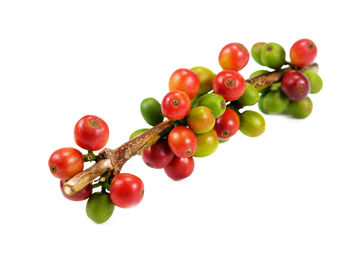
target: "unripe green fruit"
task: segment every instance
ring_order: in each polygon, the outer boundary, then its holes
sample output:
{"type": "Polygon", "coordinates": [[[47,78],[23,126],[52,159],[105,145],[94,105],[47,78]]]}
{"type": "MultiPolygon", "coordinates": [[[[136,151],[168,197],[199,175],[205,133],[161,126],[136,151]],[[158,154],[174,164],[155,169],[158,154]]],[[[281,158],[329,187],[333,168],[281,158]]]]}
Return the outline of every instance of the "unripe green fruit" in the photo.
{"type": "Polygon", "coordinates": [[[307,77],[310,83],[311,89],[310,93],[315,94],[319,92],[322,88],[323,87],[323,83],[322,79],[316,72],[309,70],[305,71],[304,72],[304,73],[307,77]]]}
{"type": "Polygon", "coordinates": [[[256,77],[267,73],[270,71],[264,70],[258,70],[254,72],[249,76],[249,80],[250,79],[254,77],[256,77]]]}
{"type": "Polygon", "coordinates": [[[263,102],[266,95],[267,94],[262,94],[260,97],[258,104],[258,106],[261,112],[265,114],[268,114],[265,110],[263,106],[263,102]]]}
{"type": "Polygon", "coordinates": [[[253,58],[258,64],[263,65],[263,63],[261,59],[261,53],[263,48],[266,43],[262,42],[257,42],[259,43],[255,43],[252,47],[251,50],[251,54],[253,58]]]}
{"type": "Polygon", "coordinates": [[[313,107],[313,104],[310,98],[308,97],[304,99],[299,101],[290,101],[289,105],[288,106],[288,110],[294,117],[299,118],[305,118],[309,116],[312,111],[313,107]]]}
{"type": "Polygon", "coordinates": [[[251,137],[256,137],[262,134],[265,130],[265,121],[262,115],[254,111],[249,110],[244,112],[240,115],[240,131],[245,135],[251,137]]]}
{"type": "Polygon", "coordinates": [[[211,70],[205,67],[197,66],[190,69],[193,71],[198,75],[200,82],[200,88],[198,92],[198,94],[204,94],[212,90],[212,86],[215,75],[211,70]]]}
{"type": "Polygon", "coordinates": [[[220,95],[215,93],[210,93],[202,96],[198,99],[197,104],[199,106],[205,106],[209,108],[212,112],[215,118],[217,118],[219,117],[225,112],[226,108],[226,102],[224,98],[220,95]]]}
{"type": "Polygon", "coordinates": [[[283,112],[287,107],[289,102],[289,99],[279,90],[275,90],[277,91],[271,91],[265,95],[263,100],[262,103],[263,110],[268,113],[275,114],[279,114],[283,112]]]}
{"type": "Polygon", "coordinates": [[[275,83],[270,87],[270,91],[274,91],[279,90],[279,89],[281,86],[281,82],[277,82],[279,83],[275,83]]]}
{"type": "Polygon", "coordinates": [[[140,107],[141,113],[144,119],[149,125],[154,126],[162,122],[164,118],[164,117],[161,110],[161,106],[159,102],[155,99],[153,98],[145,98],[141,103],[140,107]]]}
{"type": "Polygon", "coordinates": [[[88,217],[95,222],[99,224],[102,223],[106,222],[111,216],[112,215],[114,210],[114,206],[112,202],[111,202],[109,198],[109,194],[100,192],[96,192],[92,194],[87,202],[86,207],[86,212],[88,217]]]}
{"type": "Polygon", "coordinates": [[[246,88],[243,94],[238,100],[243,106],[251,106],[257,103],[258,102],[260,97],[259,92],[254,86],[249,83],[246,83],[246,88]]]}
{"type": "Polygon", "coordinates": [[[209,155],[215,152],[219,144],[219,143],[216,131],[213,128],[212,130],[204,134],[196,135],[197,141],[197,146],[196,150],[194,154],[195,157],[204,157],[209,155]]]}
{"type": "Polygon", "coordinates": [[[224,143],[230,140],[228,139],[218,139],[219,143],[220,144],[224,143]]]}
{"type": "Polygon", "coordinates": [[[267,66],[274,69],[278,69],[280,68],[286,63],[285,58],[286,54],[284,49],[283,47],[276,43],[267,43],[269,44],[265,44],[261,52],[261,60],[264,66],[267,66]]]}

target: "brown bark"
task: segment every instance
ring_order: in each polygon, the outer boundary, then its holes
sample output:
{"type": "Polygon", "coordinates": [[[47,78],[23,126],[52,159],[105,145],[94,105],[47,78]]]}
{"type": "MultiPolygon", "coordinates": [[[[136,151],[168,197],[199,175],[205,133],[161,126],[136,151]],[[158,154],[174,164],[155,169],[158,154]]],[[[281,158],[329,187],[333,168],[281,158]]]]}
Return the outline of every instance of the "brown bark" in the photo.
{"type": "MultiPolygon", "coordinates": [[[[113,170],[114,175],[118,174],[125,163],[139,151],[158,140],[162,136],[166,134],[173,126],[175,122],[167,120],[157,125],[117,148],[113,150],[107,148],[102,151],[101,152],[98,157],[99,161],[89,168],[79,173],[65,183],[63,189],[66,194],[71,195],[81,190],[95,179],[110,170],[113,170]]],[[[274,83],[281,81],[283,75],[293,68],[289,67],[274,72],[270,72],[247,80],[245,80],[260,90],[270,86],[274,83]]],[[[302,69],[303,70],[309,70],[318,71],[318,64],[314,63],[302,69]]]]}

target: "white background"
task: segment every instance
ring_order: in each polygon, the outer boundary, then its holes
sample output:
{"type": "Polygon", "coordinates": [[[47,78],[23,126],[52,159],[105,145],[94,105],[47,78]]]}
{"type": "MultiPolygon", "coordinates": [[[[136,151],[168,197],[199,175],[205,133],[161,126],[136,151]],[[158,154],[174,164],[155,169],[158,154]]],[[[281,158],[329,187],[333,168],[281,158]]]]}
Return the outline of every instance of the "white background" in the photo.
{"type": "MultiPolygon", "coordinates": [[[[2,0],[0,4],[0,150],[1,162],[0,243],[2,256],[252,256],[308,256],[350,256],[350,197],[349,152],[349,84],[348,75],[349,47],[348,26],[350,22],[346,1],[178,1],[47,1],[30,1],[2,0]],[[85,114],[96,114],[108,122],[111,134],[107,147],[114,148],[126,141],[133,130],[146,126],[139,112],[139,103],[143,98],[153,96],[160,100],[167,91],[168,79],[175,69],[203,65],[220,72],[217,59],[220,49],[229,42],[241,42],[249,48],[257,41],[274,41],[283,45],[287,52],[294,41],[304,37],[312,39],[318,47],[318,60],[325,87],[320,94],[312,95],[314,110],[310,117],[302,121],[282,116],[266,116],[266,133],[258,138],[249,138],[240,133],[223,145],[210,157],[196,160],[196,167],[192,177],[180,182],[171,181],[162,170],[148,169],[139,157],[132,159],[122,171],[137,174],[145,183],[145,196],[140,206],[130,209],[116,209],[111,219],[105,224],[97,225],[90,221],[85,214],[85,202],[71,202],[62,197],[59,187],[59,181],[50,174],[47,164],[50,154],[58,148],[75,145],[72,134],[75,122],[85,114]]],[[[252,59],[242,73],[246,77],[260,67],[252,59]]]]}

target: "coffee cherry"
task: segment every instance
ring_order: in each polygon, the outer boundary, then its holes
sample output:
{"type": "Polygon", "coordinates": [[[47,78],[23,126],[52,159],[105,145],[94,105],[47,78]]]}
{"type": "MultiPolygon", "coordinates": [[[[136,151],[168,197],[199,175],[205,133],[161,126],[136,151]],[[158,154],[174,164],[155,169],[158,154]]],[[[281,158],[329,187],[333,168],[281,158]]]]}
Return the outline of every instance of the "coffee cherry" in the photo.
{"type": "Polygon", "coordinates": [[[304,73],[307,77],[310,83],[311,89],[310,93],[312,94],[316,94],[317,93],[321,90],[323,86],[323,82],[321,77],[315,72],[310,70],[306,70],[308,71],[304,71],[304,73]]]}
{"type": "Polygon", "coordinates": [[[111,203],[110,199],[109,194],[100,192],[96,192],[92,194],[87,202],[86,207],[86,213],[89,218],[95,222],[99,224],[106,222],[109,219],[113,213],[115,206],[111,203]]]}
{"type": "Polygon", "coordinates": [[[163,114],[162,116],[161,106],[159,102],[154,98],[146,98],[141,102],[140,109],[142,115],[144,119],[149,125],[154,126],[162,122],[164,118],[163,114]]]}
{"type": "Polygon", "coordinates": [[[296,101],[304,99],[309,94],[310,90],[310,84],[307,78],[302,72],[294,70],[292,70],[285,74],[281,82],[281,88],[284,94],[291,100],[296,101]]]}
{"type": "Polygon", "coordinates": [[[200,95],[204,94],[212,90],[213,81],[215,77],[215,74],[209,69],[204,67],[198,66],[194,67],[190,69],[197,74],[200,82],[200,87],[198,93],[200,95]]]}
{"type": "Polygon", "coordinates": [[[197,104],[199,106],[205,106],[209,108],[212,112],[215,118],[219,117],[220,116],[225,112],[226,108],[226,102],[224,98],[222,96],[215,93],[210,93],[202,96],[198,99],[197,104]]]}
{"type": "Polygon", "coordinates": [[[288,106],[288,110],[294,117],[299,118],[305,118],[309,116],[312,111],[313,107],[313,105],[311,99],[308,97],[299,101],[291,101],[288,106]]]}
{"type": "Polygon", "coordinates": [[[186,118],[188,125],[192,131],[196,133],[197,134],[201,134],[205,133],[209,131],[214,127],[215,123],[215,118],[212,113],[212,112],[208,107],[204,106],[198,106],[193,108],[192,108],[186,118]]]}
{"type": "Polygon", "coordinates": [[[226,101],[232,101],[236,100],[241,97],[244,92],[246,85],[246,83],[243,77],[237,72],[228,70],[224,70],[217,74],[217,75],[214,80],[213,85],[213,89],[215,93],[220,95],[223,96],[226,101]]]}
{"type": "Polygon", "coordinates": [[[264,66],[267,66],[274,69],[278,69],[280,68],[286,63],[285,58],[286,53],[283,47],[276,43],[267,43],[269,44],[265,44],[261,52],[261,60],[264,66]]]}
{"type": "Polygon", "coordinates": [[[254,72],[249,76],[249,80],[250,79],[254,77],[256,77],[267,73],[270,71],[264,70],[258,70],[254,72]]]}
{"type": "Polygon", "coordinates": [[[190,98],[192,98],[196,96],[199,90],[200,86],[200,81],[198,75],[194,72],[188,69],[177,69],[171,76],[169,80],[169,89],[170,91],[177,90],[185,92],[189,97],[190,98]]]}
{"type": "Polygon", "coordinates": [[[311,40],[307,39],[301,39],[294,43],[290,50],[290,55],[291,61],[294,66],[300,67],[304,67],[312,63],[316,57],[317,55],[317,48],[316,46],[311,40]]]}
{"type": "Polygon", "coordinates": [[[174,158],[170,163],[169,165],[164,168],[166,175],[174,180],[178,180],[183,179],[191,175],[194,169],[194,161],[193,157],[187,158],[174,157],[174,158]]]}
{"type": "Polygon", "coordinates": [[[240,115],[240,131],[245,135],[251,137],[256,137],[262,134],[265,130],[265,121],[262,115],[254,111],[249,110],[244,112],[240,115]]]}
{"type": "Polygon", "coordinates": [[[245,46],[239,43],[231,43],[227,45],[221,50],[221,51],[219,55],[219,62],[220,66],[224,69],[236,71],[240,71],[241,70],[245,67],[248,62],[249,58],[249,53],[245,46]]]}
{"type": "Polygon", "coordinates": [[[231,137],[239,130],[240,126],[240,120],[238,114],[233,110],[229,108],[227,108],[224,114],[218,118],[216,120],[215,126],[214,128],[217,133],[217,135],[218,139],[225,140],[230,138],[231,137]]]}
{"type": "Polygon", "coordinates": [[[289,99],[285,96],[283,94],[280,90],[275,90],[277,91],[272,91],[268,93],[265,95],[262,103],[263,109],[265,112],[273,114],[279,114],[283,112],[287,107],[289,102],[289,99]]]}
{"type": "Polygon", "coordinates": [[[268,114],[264,108],[263,106],[263,102],[265,97],[268,92],[266,94],[262,94],[260,97],[259,101],[258,102],[258,107],[261,112],[265,114],[268,114]]]}
{"type": "Polygon", "coordinates": [[[173,158],[174,156],[168,145],[168,144],[167,140],[160,140],[156,142],[156,143],[142,151],[142,158],[145,164],[150,167],[155,169],[159,169],[163,168],[169,164],[173,158]]]}
{"type": "Polygon", "coordinates": [[[252,47],[251,50],[251,54],[253,58],[258,64],[263,65],[264,65],[261,59],[261,53],[263,48],[266,43],[262,42],[257,42],[259,43],[255,43],[252,47]]]}
{"type": "Polygon", "coordinates": [[[170,120],[179,120],[184,118],[189,112],[191,108],[191,103],[190,99],[187,95],[187,94],[181,91],[171,91],[164,97],[162,103],[161,108],[162,112],[166,118],[167,117],[170,120]]]}
{"type": "Polygon", "coordinates": [[[215,152],[219,144],[217,134],[215,130],[213,128],[212,130],[204,134],[196,135],[197,141],[197,148],[195,153],[194,154],[195,157],[204,157],[209,155],[215,152]]]}
{"type": "Polygon", "coordinates": [[[68,179],[72,177],[83,170],[84,166],[84,161],[82,153],[78,150],[70,147],[65,147],[67,148],[62,148],[55,151],[50,157],[48,163],[51,173],[56,177],[62,180],[68,179]]]}
{"type": "Polygon", "coordinates": [[[274,91],[279,90],[281,86],[281,82],[276,82],[278,83],[275,83],[270,87],[270,91],[274,91]]]}
{"type": "Polygon", "coordinates": [[[113,204],[119,207],[124,208],[128,208],[132,207],[136,205],[143,199],[144,191],[144,185],[141,179],[133,174],[125,173],[120,173],[114,177],[111,183],[110,188],[110,199],[113,204]]]}
{"type": "Polygon", "coordinates": [[[170,148],[175,155],[179,157],[189,157],[193,156],[194,152],[196,151],[197,145],[197,140],[195,134],[189,128],[182,126],[178,126],[171,130],[169,134],[168,139],[168,144],[170,148]]]}
{"type": "Polygon", "coordinates": [[[256,88],[249,83],[246,83],[246,88],[243,94],[238,100],[243,106],[251,106],[257,103],[260,97],[259,92],[256,88]]]}

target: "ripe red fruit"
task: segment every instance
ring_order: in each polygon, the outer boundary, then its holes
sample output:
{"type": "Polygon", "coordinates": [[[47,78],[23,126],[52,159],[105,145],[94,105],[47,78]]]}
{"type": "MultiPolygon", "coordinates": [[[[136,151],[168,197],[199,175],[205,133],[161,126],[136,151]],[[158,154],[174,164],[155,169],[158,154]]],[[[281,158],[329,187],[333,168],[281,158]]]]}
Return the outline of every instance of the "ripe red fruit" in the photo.
{"type": "Polygon", "coordinates": [[[316,57],[317,55],[317,48],[315,44],[311,40],[307,39],[302,39],[297,41],[293,44],[293,45],[290,50],[290,56],[292,64],[298,67],[304,67],[312,63],[316,57]]]}
{"type": "Polygon", "coordinates": [[[169,90],[174,91],[172,90],[177,90],[185,92],[190,98],[194,98],[197,94],[199,90],[200,86],[200,81],[198,75],[194,72],[188,69],[177,69],[171,76],[169,80],[169,90]]]}
{"type": "Polygon", "coordinates": [[[62,148],[55,151],[50,157],[48,163],[51,173],[56,177],[60,179],[68,179],[72,177],[83,170],[84,166],[84,162],[82,153],[79,150],[69,147],[65,148],[62,148]]]}
{"type": "Polygon", "coordinates": [[[224,69],[238,71],[242,70],[245,67],[249,60],[249,52],[244,45],[243,45],[239,43],[231,43],[227,45],[221,50],[221,51],[219,55],[219,62],[220,66],[224,69]]]}
{"type": "Polygon", "coordinates": [[[128,173],[120,173],[114,177],[111,183],[110,188],[110,199],[113,204],[119,207],[123,208],[127,208],[132,207],[138,204],[142,200],[144,193],[144,186],[142,180],[136,176],[128,173]]]}
{"type": "Polygon", "coordinates": [[[242,96],[244,92],[246,87],[246,83],[244,79],[238,72],[229,70],[224,70],[217,74],[217,75],[214,80],[213,85],[213,89],[216,94],[219,94],[223,96],[226,101],[233,101],[238,99],[242,96]]]}
{"type": "Polygon", "coordinates": [[[168,144],[167,140],[161,140],[156,142],[156,143],[142,151],[142,158],[143,160],[146,164],[147,165],[152,168],[159,169],[163,168],[169,164],[172,160],[174,156],[168,145],[168,144]]]}
{"type": "Polygon", "coordinates": [[[187,158],[174,157],[174,158],[170,163],[169,165],[164,168],[164,170],[168,177],[173,178],[171,179],[178,180],[183,179],[191,175],[194,169],[194,161],[193,157],[187,158]]]}
{"type": "Polygon", "coordinates": [[[197,140],[195,135],[189,128],[182,126],[178,126],[171,130],[169,134],[168,139],[168,143],[170,148],[175,155],[179,157],[190,157],[195,153],[197,146],[197,140]]]}
{"type": "Polygon", "coordinates": [[[191,101],[187,94],[181,91],[176,90],[168,93],[163,99],[161,106],[162,112],[166,118],[167,117],[170,120],[179,120],[184,118],[189,112],[191,108],[191,101]]]}
{"type": "Polygon", "coordinates": [[[90,115],[86,115],[79,120],[76,124],[74,130],[74,138],[77,144],[84,149],[91,151],[101,150],[107,143],[109,136],[109,130],[108,126],[105,121],[100,118],[96,116],[90,115]]]}
{"type": "Polygon", "coordinates": [[[218,138],[222,140],[228,139],[232,136],[239,130],[240,126],[240,120],[238,114],[233,110],[229,108],[227,108],[224,113],[224,114],[217,118],[216,121],[215,126],[214,128],[217,133],[218,138]]]}
{"type": "Polygon", "coordinates": [[[88,185],[81,190],[76,193],[72,195],[67,195],[63,190],[63,186],[66,181],[67,180],[62,180],[61,179],[60,184],[61,191],[64,197],[70,200],[75,201],[81,201],[86,199],[89,198],[92,193],[92,188],[91,184],[88,185]]]}
{"type": "Polygon", "coordinates": [[[281,82],[281,88],[283,92],[290,100],[297,101],[301,100],[307,97],[311,89],[311,88],[310,84],[307,78],[302,72],[294,70],[292,70],[285,74],[281,82]]]}

